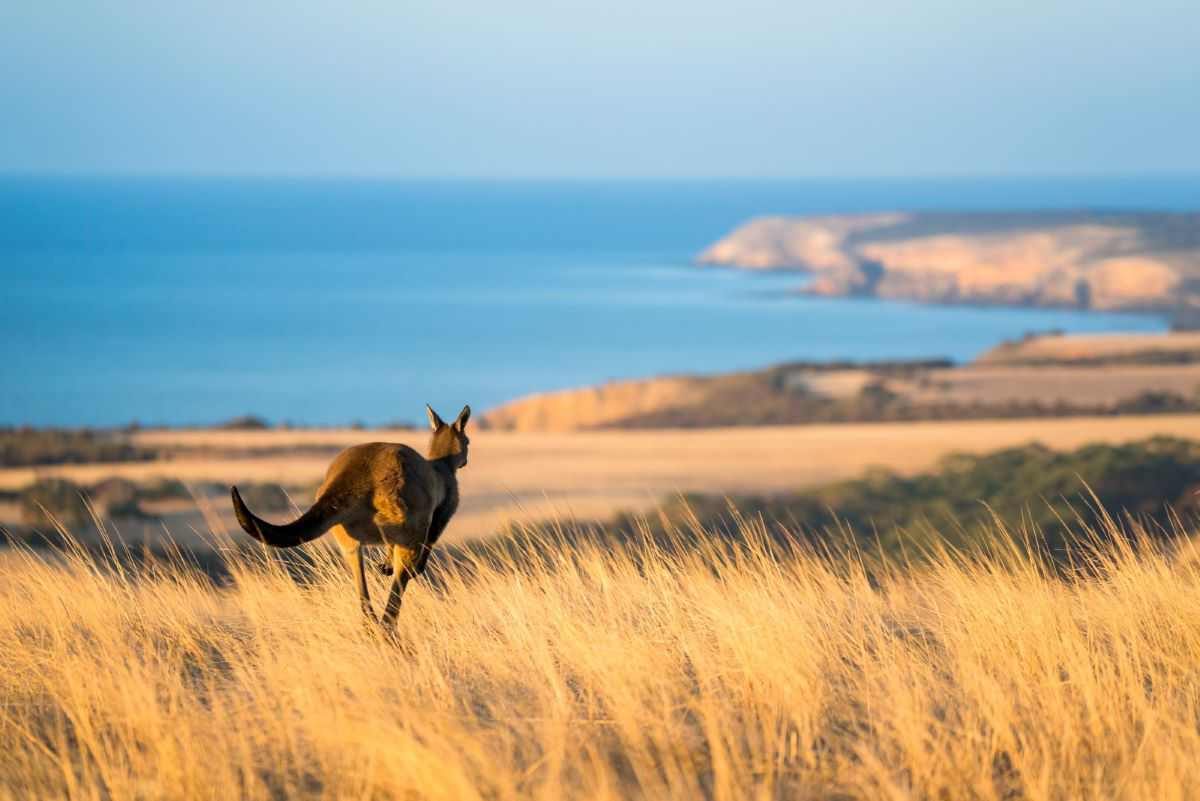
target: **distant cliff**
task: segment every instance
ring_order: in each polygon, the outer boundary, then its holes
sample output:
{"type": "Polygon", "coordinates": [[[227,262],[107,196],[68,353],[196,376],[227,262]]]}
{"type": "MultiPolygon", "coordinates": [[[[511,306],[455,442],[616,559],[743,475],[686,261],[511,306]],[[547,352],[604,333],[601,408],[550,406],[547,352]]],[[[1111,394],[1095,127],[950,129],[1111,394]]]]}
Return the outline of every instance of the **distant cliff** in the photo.
{"type": "Polygon", "coordinates": [[[593,387],[535,394],[488,410],[481,420],[485,428],[524,431],[563,431],[604,427],[619,424],[628,418],[681,406],[691,406],[703,401],[706,379],[693,376],[672,376],[642,380],[616,381],[593,387]]]}
{"type": "Polygon", "coordinates": [[[1184,322],[1200,318],[1200,214],[1055,212],[961,213],[887,213],[793,218],[769,216],[748,222],[701,253],[699,263],[758,269],[790,269],[810,272],[814,278],[805,291],[820,295],[901,298],[936,303],[1003,304],[1165,312],[1184,322]]]}

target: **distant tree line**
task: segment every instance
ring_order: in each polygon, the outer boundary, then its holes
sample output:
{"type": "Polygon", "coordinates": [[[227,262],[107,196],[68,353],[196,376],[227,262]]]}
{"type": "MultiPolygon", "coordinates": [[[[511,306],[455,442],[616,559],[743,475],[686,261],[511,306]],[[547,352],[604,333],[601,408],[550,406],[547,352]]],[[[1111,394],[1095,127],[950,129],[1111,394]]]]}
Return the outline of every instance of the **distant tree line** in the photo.
{"type": "Polygon", "coordinates": [[[131,443],[127,437],[119,432],[78,429],[33,428],[29,427],[15,428],[0,428],[0,466],[8,467],[87,463],[101,463],[154,460],[159,454],[155,449],[137,446],[131,443]]]}

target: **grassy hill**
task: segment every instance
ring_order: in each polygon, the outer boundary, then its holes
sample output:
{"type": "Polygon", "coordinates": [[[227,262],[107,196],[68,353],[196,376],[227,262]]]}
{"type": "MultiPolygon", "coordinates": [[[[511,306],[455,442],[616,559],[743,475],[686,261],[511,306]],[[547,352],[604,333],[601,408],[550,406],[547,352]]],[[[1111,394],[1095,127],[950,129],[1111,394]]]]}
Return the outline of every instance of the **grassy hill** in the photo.
{"type": "Polygon", "coordinates": [[[491,408],[481,417],[485,427],[522,431],[554,431],[603,428],[663,428],[966,419],[995,419],[1187,412],[1200,408],[1200,335],[1193,333],[1151,334],[1069,335],[1032,333],[1016,341],[1002,343],[966,366],[940,360],[865,362],[790,362],[759,369],[708,375],[680,375],[612,382],[596,386],[536,394],[491,408]]]}

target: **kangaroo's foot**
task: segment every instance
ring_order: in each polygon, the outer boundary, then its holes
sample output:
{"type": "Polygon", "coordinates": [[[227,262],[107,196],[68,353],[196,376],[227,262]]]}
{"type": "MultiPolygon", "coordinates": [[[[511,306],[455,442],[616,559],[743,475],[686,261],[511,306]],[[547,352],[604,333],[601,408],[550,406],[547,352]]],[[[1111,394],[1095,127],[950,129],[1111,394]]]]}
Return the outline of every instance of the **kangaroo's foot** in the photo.
{"type": "Polygon", "coordinates": [[[382,643],[395,649],[406,657],[412,657],[417,653],[411,636],[401,633],[393,620],[390,625],[382,622],[372,627],[373,631],[372,636],[382,643]]]}
{"type": "Polygon", "coordinates": [[[394,631],[386,635],[388,643],[395,648],[398,653],[408,658],[414,658],[417,654],[416,648],[410,638],[401,637],[394,631]]]}

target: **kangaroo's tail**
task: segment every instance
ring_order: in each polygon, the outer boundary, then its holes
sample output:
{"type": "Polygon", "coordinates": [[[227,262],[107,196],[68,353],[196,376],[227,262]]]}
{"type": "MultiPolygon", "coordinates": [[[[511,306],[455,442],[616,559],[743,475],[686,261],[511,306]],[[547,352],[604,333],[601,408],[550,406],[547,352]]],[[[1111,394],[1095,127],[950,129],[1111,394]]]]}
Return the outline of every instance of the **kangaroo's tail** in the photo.
{"type": "Polygon", "coordinates": [[[318,538],[337,522],[337,506],[325,495],[298,519],[289,524],[279,525],[269,523],[251,513],[242,499],[236,487],[231,487],[232,504],[239,523],[248,534],[266,545],[281,548],[293,547],[318,538]]]}

